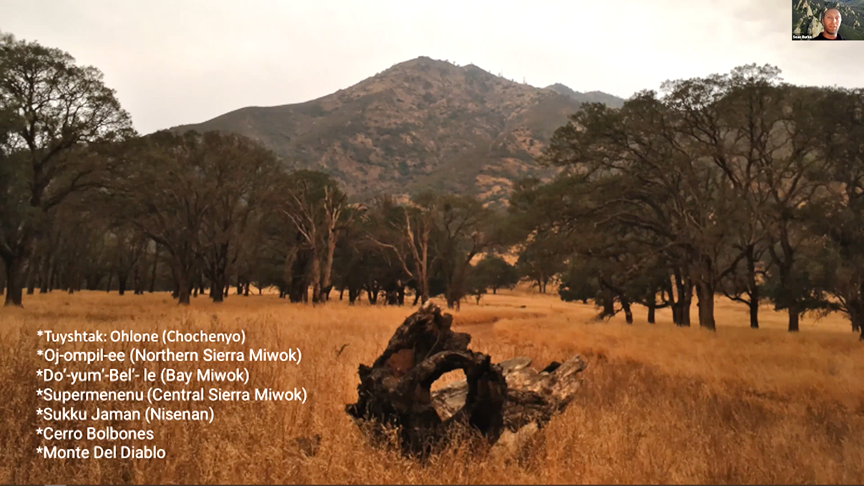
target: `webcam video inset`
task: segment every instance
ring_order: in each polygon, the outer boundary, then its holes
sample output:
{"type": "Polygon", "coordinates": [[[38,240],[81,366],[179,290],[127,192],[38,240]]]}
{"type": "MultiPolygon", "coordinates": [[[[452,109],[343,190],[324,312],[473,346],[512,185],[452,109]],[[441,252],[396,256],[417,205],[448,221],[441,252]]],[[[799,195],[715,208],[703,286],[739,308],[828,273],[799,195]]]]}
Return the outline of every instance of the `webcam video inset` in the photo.
{"type": "Polygon", "coordinates": [[[793,40],[864,40],[864,1],[860,0],[823,1],[817,0],[792,0],[792,16],[793,40]]]}

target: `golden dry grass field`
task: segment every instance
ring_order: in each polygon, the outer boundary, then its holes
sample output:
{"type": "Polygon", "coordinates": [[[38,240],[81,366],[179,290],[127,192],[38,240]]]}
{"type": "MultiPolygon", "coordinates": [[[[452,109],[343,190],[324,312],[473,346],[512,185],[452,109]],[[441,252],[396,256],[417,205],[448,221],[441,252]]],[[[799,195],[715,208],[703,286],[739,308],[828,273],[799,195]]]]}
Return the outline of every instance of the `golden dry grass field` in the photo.
{"type": "MultiPolygon", "coordinates": [[[[644,308],[637,308],[635,325],[627,326],[622,317],[596,323],[593,306],[561,302],[555,295],[536,295],[520,290],[485,296],[479,305],[467,301],[454,315],[454,329],[473,334],[471,349],[489,353],[496,362],[521,354],[533,358],[535,368],[581,353],[588,361],[579,398],[545,427],[542,438],[519,460],[477,455],[467,446],[455,447],[422,466],[393,452],[369,447],[343,408],[356,400],[357,364],[371,364],[412,307],[353,306],[337,299],[319,307],[292,304],[273,295],[242,297],[232,295],[219,306],[200,296],[187,308],[177,307],[166,292],[139,296],[89,292],[27,296],[24,309],[0,308],[0,484],[142,483],[262,483],[864,483],[864,346],[840,316],[803,320],[800,334],[785,333],[785,315],[763,309],[761,330],[749,330],[745,307],[717,298],[718,332],[672,326],[669,312],[659,311],[657,325],[646,324],[644,308]],[[36,369],[46,365],[36,354],[38,328],[58,331],[123,330],[158,331],[165,328],[192,330],[247,330],[247,344],[224,349],[302,349],[301,364],[247,363],[251,376],[249,386],[282,389],[304,386],[310,393],[307,403],[216,402],[214,423],[172,422],[153,425],[155,443],[169,454],[165,460],[51,460],[36,455],[36,447],[46,442],[36,435],[38,406],[36,369]],[[295,438],[321,436],[320,450],[310,458],[299,452],[295,438]]],[[[122,385],[106,382],[87,384],[95,389],[113,389],[122,385]]],[[[107,344],[105,350],[129,349],[131,344],[107,344]]],[[[126,428],[148,428],[143,422],[117,425],[126,428]]],[[[87,349],[87,343],[66,346],[87,349]]]]}

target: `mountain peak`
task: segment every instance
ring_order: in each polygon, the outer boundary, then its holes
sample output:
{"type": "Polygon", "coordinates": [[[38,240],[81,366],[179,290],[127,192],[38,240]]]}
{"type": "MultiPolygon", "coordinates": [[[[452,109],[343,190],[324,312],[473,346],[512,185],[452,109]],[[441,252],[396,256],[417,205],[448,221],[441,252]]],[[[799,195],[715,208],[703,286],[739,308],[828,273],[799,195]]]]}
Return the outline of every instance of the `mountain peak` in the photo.
{"type": "Polygon", "coordinates": [[[580,100],[563,89],[542,89],[496,76],[475,65],[458,66],[448,61],[421,56],[395,65],[350,87],[308,102],[264,108],[242,108],[203,123],[173,128],[176,132],[218,130],[240,133],[263,143],[294,168],[321,170],[330,174],[357,200],[376,194],[406,194],[430,188],[439,192],[473,193],[489,204],[506,201],[514,181],[525,176],[549,177],[549,169],[540,168],[534,161],[542,152],[552,135],[585,100],[595,101],[601,94],[585,96],[580,100]]]}
{"type": "Polygon", "coordinates": [[[446,60],[439,60],[431,58],[427,56],[419,56],[419,57],[405,61],[399,62],[378,74],[382,74],[395,71],[416,70],[422,70],[437,69],[458,71],[460,67],[446,60]]]}

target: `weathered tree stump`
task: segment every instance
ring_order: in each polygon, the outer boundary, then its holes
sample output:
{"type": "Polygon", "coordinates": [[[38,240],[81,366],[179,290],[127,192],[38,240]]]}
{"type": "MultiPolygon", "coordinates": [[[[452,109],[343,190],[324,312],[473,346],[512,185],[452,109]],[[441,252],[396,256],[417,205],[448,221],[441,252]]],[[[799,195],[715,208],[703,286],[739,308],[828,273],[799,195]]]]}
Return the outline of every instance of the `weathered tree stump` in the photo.
{"type": "Polygon", "coordinates": [[[515,358],[497,365],[492,363],[490,356],[469,350],[470,335],[451,331],[452,316],[441,313],[440,308],[428,302],[419,311],[409,316],[395,332],[384,351],[371,366],[359,365],[358,402],[346,406],[346,411],[370,438],[387,441],[388,429],[398,431],[400,447],[405,454],[424,456],[446,445],[446,439],[455,427],[467,426],[479,433],[491,444],[495,444],[501,435],[540,429],[572,400],[579,386],[578,373],[587,366],[578,355],[561,364],[555,363],[540,372],[529,368],[529,358],[515,358]],[[466,378],[432,393],[430,389],[433,383],[444,374],[459,369],[463,370],[466,378]]]}

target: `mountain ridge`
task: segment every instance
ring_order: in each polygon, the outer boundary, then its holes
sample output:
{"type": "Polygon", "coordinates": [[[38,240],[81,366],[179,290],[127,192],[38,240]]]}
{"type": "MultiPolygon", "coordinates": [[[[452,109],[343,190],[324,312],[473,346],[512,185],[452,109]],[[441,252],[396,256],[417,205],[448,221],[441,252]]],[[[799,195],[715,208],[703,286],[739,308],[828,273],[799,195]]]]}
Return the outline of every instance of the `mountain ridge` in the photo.
{"type": "Polygon", "coordinates": [[[258,141],[275,152],[292,168],[321,170],[331,174],[355,200],[378,194],[406,195],[430,188],[438,191],[475,194],[489,204],[505,201],[514,180],[526,176],[551,177],[551,172],[533,163],[557,127],[566,123],[568,116],[578,110],[581,103],[597,101],[619,106],[624,100],[602,92],[578,93],[561,84],[538,88],[496,76],[472,64],[460,66],[422,56],[392,66],[351,86],[306,102],[265,107],[242,107],[200,123],[171,127],[174,132],[218,130],[240,133],[258,141]]]}

